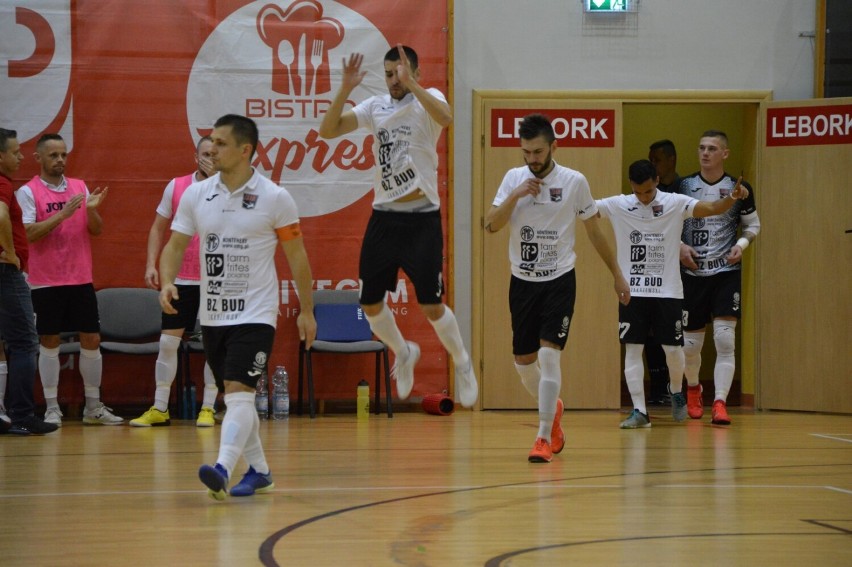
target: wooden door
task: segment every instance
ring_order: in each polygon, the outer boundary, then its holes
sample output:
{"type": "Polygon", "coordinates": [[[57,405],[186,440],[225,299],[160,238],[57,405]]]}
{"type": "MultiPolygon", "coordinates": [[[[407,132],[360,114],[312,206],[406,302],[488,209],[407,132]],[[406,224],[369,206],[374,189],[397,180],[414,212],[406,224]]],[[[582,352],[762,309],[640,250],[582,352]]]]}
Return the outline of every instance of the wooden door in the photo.
{"type": "Polygon", "coordinates": [[[852,298],[852,111],[852,98],[769,102],[763,106],[761,186],[758,195],[762,228],[755,245],[758,249],[756,283],[758,308],[756,343],[758,370],[757,392],[759,408],[852,413],[852,298]]]}
{"type": "MultiPolygon", "coordinates": [[[[560,140],[554,159],[557,163],[580,171],[588,178],[594,198],[600,198],[621,193],[621,102],[611,100],[599,101],[593,93],[564,94],[530,93],[515,94],[503,91],[490,96],[486,93],[475,93],[474,114],[473,226],[472,307],[473,318],[474,360],[479,360],[482,389],[481,409],[533,409],[536,403],[522,385],[513,365],[511,324],[508,303],[509,268],[508,255],[508,226],[496,234],[485,234],[482,228],[484,217],[507,170],[524,164],[519,143],[514,136],[512,117],[541,110],[554,119],[555,132],[560,140]]],[[[620,404],[621,358],[617,332],[617,303],[612,287],[611,275],[588,240],[582,221],[578,221],[576,240],[577,264],[577,298],[567,346],[562,357],[562,396],[567,408],[617,408],[620,404]]],[[[611,226],[603,220],[605,230],[611,238],[611,226]]]]}

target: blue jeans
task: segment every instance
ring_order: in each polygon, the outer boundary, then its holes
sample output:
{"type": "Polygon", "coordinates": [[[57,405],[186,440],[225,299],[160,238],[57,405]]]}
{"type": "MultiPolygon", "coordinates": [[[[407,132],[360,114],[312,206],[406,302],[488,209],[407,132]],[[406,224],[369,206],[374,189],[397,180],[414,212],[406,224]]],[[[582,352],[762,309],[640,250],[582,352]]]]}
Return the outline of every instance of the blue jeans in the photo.
{"type": "Polygon", "coordinates": [[[5,396],[7,413],[13,422],[34,415],[34,385],[39,344],[30,290],[21,271],[11,264],[0,262],[0,334],[5,342],[8,361],[7,391],[5,396]]]}

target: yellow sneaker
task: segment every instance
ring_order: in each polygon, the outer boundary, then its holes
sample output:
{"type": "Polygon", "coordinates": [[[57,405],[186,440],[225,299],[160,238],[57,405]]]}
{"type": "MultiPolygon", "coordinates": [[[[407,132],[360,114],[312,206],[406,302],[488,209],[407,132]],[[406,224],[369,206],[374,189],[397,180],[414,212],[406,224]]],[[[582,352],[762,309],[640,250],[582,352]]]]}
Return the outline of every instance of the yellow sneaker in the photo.
{"type": "Polygon", "coordinates": [[[204,407],[200,410],[197,418],[196,425],[198,427],[212,427],[215,425],[214,412],[212,408],[204,407]]]}
{"type": "Polygon", "coordinates": [[[164,412],[162,412],[153,406],[138,418],[134,419],[129,422],[130,426],[141,427],[162,426],[166,426],[170,425],[170,418],[168,409],[164,412]]]}

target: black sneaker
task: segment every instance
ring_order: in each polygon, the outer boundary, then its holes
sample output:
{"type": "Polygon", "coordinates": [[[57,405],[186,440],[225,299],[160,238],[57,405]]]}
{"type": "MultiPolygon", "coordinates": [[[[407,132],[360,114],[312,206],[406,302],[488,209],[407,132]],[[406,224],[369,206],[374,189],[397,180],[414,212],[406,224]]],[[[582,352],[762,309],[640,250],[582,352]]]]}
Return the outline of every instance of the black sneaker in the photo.
{"type": "Polygon", "coordinates": [[[13,421],[9,429],[8,433],[22,436],[31,435],[42,435],[56,431],[59,427],[55,424],[48,423],[35,416],[29,416],[17,421],[13,421]]]}
{"type": "Polygon", "coordinates": [[[7,433],[11,426],[12,425],[8,422],[2,419],[0,419],[0,434],[3,434],[7,433]]]}

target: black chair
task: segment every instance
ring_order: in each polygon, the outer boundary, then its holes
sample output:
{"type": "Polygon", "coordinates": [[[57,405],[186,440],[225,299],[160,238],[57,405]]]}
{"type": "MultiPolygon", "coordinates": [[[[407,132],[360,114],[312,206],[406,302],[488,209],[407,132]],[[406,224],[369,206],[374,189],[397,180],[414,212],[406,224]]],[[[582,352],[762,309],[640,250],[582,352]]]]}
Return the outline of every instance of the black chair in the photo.
{"type": "Polygon", "coordinates": [[[101,350],[102,354],[120,354],[142,356],[152,355],[156,357],[159,353],[159,342],[162,310],[160,306],[158,292],[148,288],[104,288],[96,292],[100,320],[101,350]]]}
{"type": "Polygon", "coordinates": [[[385,377],[387,413],[389,418],[393,416],[388,347],[384,343],[374,338],[359,304],[359,292],[355,290],[318,290],[313,292],[314,314],[317,320],[317,339],[313,343],[311,349],[306,349],[304,342],[300,342],[298,377],[298,399],[297,406],[298,414],[302,416],[302,391],[305,368],[307,369],[309,416],[315,418],[315,396],[312,355],[322,353],[342,355],[375,353],[375,414],[381,414],[381,370],[383,361],[385,377]]]}

